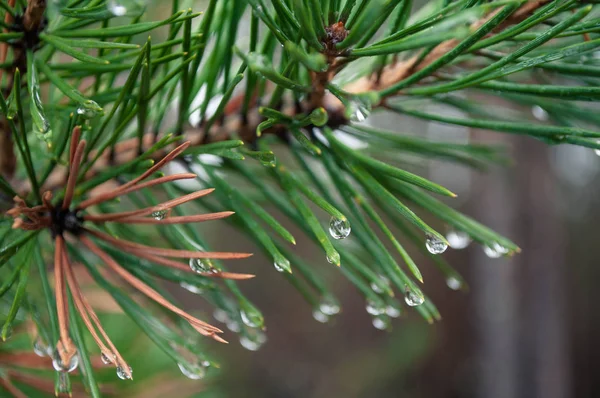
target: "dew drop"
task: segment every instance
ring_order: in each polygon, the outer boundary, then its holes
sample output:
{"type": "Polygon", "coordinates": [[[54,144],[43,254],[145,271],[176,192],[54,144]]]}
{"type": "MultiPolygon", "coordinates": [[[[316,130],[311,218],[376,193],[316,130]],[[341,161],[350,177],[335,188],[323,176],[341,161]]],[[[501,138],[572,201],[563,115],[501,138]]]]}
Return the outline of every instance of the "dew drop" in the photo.
{"type": "Polygon", "coordinates": [[[396,318],[400,317],[401,313],[401,310],[399,304],[394,303],[394,304],[391,303],[387,305],[386,310],[386,315],[387,315],[392,318],[396,318]]]}
{"type": "Polygon", "coordinates": [[[381,330],[386,330],[390,328],[391,324],[391,319],[386,315],[378,315],[373,317],[372,322],[373,325],[376,329],[381,330]]]}
{"type": "Polygon", "coordinates": [[[338,252],[334,250],[333,252],[327,253],[326,257],[327,261],[331,264],[338,265],[340,264],[340,256],[338,252]]]}
{"type": "Polygon", "coordinates": [[[227,328],[232,332],[237,333],[241,331],[241,328],[240,323],[234,320],[228,320],[226,323],[227,328]]]}
{"type": "Polygon", "coordinates": [[[329,321],[330,317],[322,312],[320,309],[314,309],[312,313],[314,319],[319,322],[322,323],[326,323],[329,321]]]}
{"type": "Polygon", "coordinates": [[[498,243],[494,243],[490,246],[486,245],[482,247],[484,252],[489,258],[493,258],[493,259],[501,257],[503,255],[508,253],[508,250],[499,244],[498,243]]]}
{"type": "Polygon", "coordinates": [[[290,267],[290,263],[289,260],[285,259],[279,259],[274,262],[274,267],[276,271],[281,273],[285,272],[289,272],[290,267]]]}
{"type": "Polygon", "coordinates": [[[533,115],[537,120],[542,121],[546,121],[549,119],[549,115],[547,111],[541,107],[537,105],[534,105],[531,109],[531,111],[533,115]]]}
{"type": "Polygon", "coordinates": [[[131,373],[132,375],[132,369],[129,365],[129,374],[127,374],[125,370],[120,366],[117,366],[116,371],[117,376],[121,379],[124,380],[128,380],[132,378],[131,373]]]}
{"type": "Polygon", "coordinates": [[[366,305],[366,311],[370,314],[376,316],[376,315],[380,315],[385,313],[386,307],[385,303],[381,300],[376,300],[372,298],[371,298],[367,300],[366,305]]]}
{"type": "Polygon", "coordinates": [[[446,238],[448,242],[450,247],[454,249],[463,249],[469,246],[472,240],[468,234],[462,231],[451,230],[447,233],[446,238]]]}
{"type": "Polygon", "coordinates": [[[57,349],[53,355],[52,362],[54,369],[61,372],[72,372],[78,367],[79,361],[78,355],[76,354],[72,356],[68,364],[63,364],[63,363],[57,349]]]}
{"type": "Polygon", "coordinates": [[[457,278],[453,276],[451,276],[446,279],[446,283],[449,288],[453,290],[460,290],[462,286],[462,282],[457,278]]]}
{"type": "Polygon", "coordinates": [[[197,294],[201,294],[204,292],[202,288],[196,285],[185,282],[180,282],[180,286],[186,290],[192,293],[197,294]]]}
{"type": "Polygon", "coordinates": [[[433,254],[439,254],[443,253],[447,249],[448,245],[444,242],[436,237],[429,234],[426,238],[426,247],[429,252],[433,254]]]}
{"type": "Polygon", "coordinates": [[[321,107],[316,109],[312,111],[310,115],[310,119],[313,125],[320,127],[326,124],[328,120],[328,116],[327,111],[323,108],[321,107]]]}
{"type": "Polygon", "coordinates": [[[249,333],[240,337],[240,344],[246,349],[252,351],[256,351],[261,348],[261,346],[265,343],[267,339],[264,333],[257,329],[252,329],[253,333],[249,333]]]}
{"type": "MultiPolygon", "coordinates": [[[[101,354],[101,360],[104,365],[108,365],[112,363],[113,363],[113,359],[107,354],[103,352],[101,354]]],[[[114,356],[113,354],[113,358],[115,358],[114,356]]]]}
{"type": "Polygon", "coordinates": [[[109,11],[115,16],[137,16],[144,12],[145,7],[142,1],[138,0],[108,0],[107,5],[109,11]]]}
{"type": "Polygon", "coordinates": [[[382,275],[378,275],[379,283],[375,283],[373,280],[370,284],[371,289],[376,293],[378,294],[382,294],[383,293],[387,290],[389,290],[390,284],[389,279],[382,275]]]}
{"type": "Polygon", "coordinates": [[[405,301],[407,305],[412,306],[417,306],[423,304],[424,300],[423,296],[414,292],[407,286],[405,289],[405,301]]]}
{"type": "Polygon", "coordinates": [[[151,217],[158,221],[162,220],[166,217],[167,213],[167,211],[165,210],[159,210],[151,213],[151,217]]]}
{"type": "Polygon", "coordinates": [[[94,118],[102,112],[102,108],[95,102],[90,100],[80,103],[76,111],[76,113],[84,119],[88,120],[94,118]]]}
{"type": "Polygon", "coordinates": [[[194,380],[198,380],[204,378],[206,374],[205,368],[199,364],[179,363],[178,362],[178,366],[183,375],[190,379],[194,380]]]}
{"type": "Polygon", "coordinates": [[[322,297],[319,303],[319,310],[324,314],[329,316],[338,314],[340,311],[340,306],[334,296],[327,295],[322,297]]]}
{"type": "Polygon", "coordinates": [[[216,309],[213,313],[213,317],[218,321],[222,323],[227,323],[229,320],[229,316],[228,318],[227,312],[222,309],[216,309]]]}
{"type": "Polygon", "coordinates": [[[241,318],[243,323],[247,326],[251,328],[261,328],[264,324],[264,320],[263,316],[258,309],[253,306],[246,303],[240,313],[241,318]]]}
{"type": "Polygon", "coordinates": [[[195,272],[198,273],[209,273],[214,271],[212,264],[209,259],[194,258],[190,258],[189,263],[190,268],[195,272]]]}
{"type": "MultiPolygon", "coordinates": [[[[594,153],[598,156],[600,156],[600,149],[594,149],[594,153]]],[[[600,140],[597,140],[596,143],[599,144],[600,144],[600,140]]]]}
{"type": "Polygon", "coordinates": [[[49,355],[51,354],[51,350],[49,346],[45,343],[41,337],[37,337],[34,342],[33,345],[33,350],[36,355],[40,357],[44,357],[49,355]]]}
{"type": "Polygon", "coordinates": [[[329,224],[329,232],[331,236],[335,239],[344,239],[349,236],[351,231],[351,227],[349,221],[336,218],[337,217],[332,217],[329,224]]]}

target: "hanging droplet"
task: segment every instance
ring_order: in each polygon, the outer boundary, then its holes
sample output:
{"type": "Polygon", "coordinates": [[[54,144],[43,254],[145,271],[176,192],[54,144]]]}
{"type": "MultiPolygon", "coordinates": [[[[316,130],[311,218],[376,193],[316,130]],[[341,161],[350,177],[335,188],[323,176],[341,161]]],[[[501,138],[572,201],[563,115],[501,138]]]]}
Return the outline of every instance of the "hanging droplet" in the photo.
{"type": "Polygon", "coordinates": [[[198,380],[204,378],[206,374],[206,371],[204,367],[198,364],[182,363],[178,363],[178,366],[183,375],[190,379],[194,380],[198,380]]]}
{"type": "Polygon", "coordinates": [[[312,111],[310,115],[309,116],[311,121],[313,125],[318,127],[322,126],[326,124],[328,120],[328,116],[327,112],[324,108],[320,107],[312,111]]]}
{"type": "Polygon", "coordinates": [[[78,115],[79,115],[84,119],[88,120],[94,118],[102,112],[102,108],[95,102],[91,100],[86,100],[84,103],[80,103],[76,111],[78,115]]]}
{"type": "Polygon", "coordinates": [[[340,265],[340,256],[338,252],[334,250],[326,254],[326,258],[329,263],[332,264],[336,265],[340,265]]]}
{"type": "Polygon", "coordinates": [[[386,315],[387,315],[392,318],[396,318],[400,317],[401,313],[400,303],[391,302],[393,303],[388,303],[387,307],[386,308],[386,315]]]}
{"type": "Polygon", "coordinates": [[[457,278],[453,276],[451,276],[446,279],[446,283],[449,288],[453,290],[460,290],[462,286],[462,282],[457,278]]]}
{"type": "Polygon", "coordinates": [[[159,210],[151,213],[151,217],[158,221],[162,220],[166,217],[167,213],[167,210],[159,210]]]}
{"type": "Polygon", "coordinates": [[[72,356],[68,364],[64,364],[59,354],[58,350],[55,350],[52,360],[52,363],[55,370],[62,372],[72,372],[78,367],[79,361],[78,355],[76,354],[72,356]]]}
{"type": "Polygon", "coordinates": [[[213,313],[213,318],[222,323],[225,323],[229,321],[229,318],[227,312],[222,309],[216,309],[213,313]]]}
{"type": "Polygon", "coordinates": [[[264,319],[262,314],[257,308],[252,305],[248,303],[244,303],[240,312],[240,315],[243,323],[247,326],[251,328],[262,328],[264,324],[264,319]]]}
{"type": "Polygon", "coordinates": [[[382,294],[383,293],[387,290],[389,290],[390,284],[389,279],[382,275],[378,275],[378,279],[379,283],[375,283],[373,280],[370,284],[371,289],[376,293],[378,294],[382,294]]]}
{"type": "Polygon", "coordinates": [[[212,264],[209,259],[194,258],[190,258],[189,263],[190,268],[195,272],[198,273],[208,273],[213,272],[214,268],[213,269],[212,264]]]}
{"type": "Polygon", "coordinates": [[[50,355],[51,351],[50,347],[46,344],[42,338],[38,336],[35,340],[33,344],[33,350],[36,355],[40,357],[44,357],[50,355]]]}
{"type": "Polygon", "coordinates": [[[469,246],[472,240],[468,234],[462,231],[451,230],[446,234],[446,238],[448,242],[450,247],[454,249],[463,249],[469,246]]]}
{"type": "Polygon", "coordinates": [[[352,121],[361,122],[367,119],[371,112],[372,108],[375,103],[379,102],[380,98],[379,94],[373,91],[352,96],[348,103],[345,111],[345,115],[348,119],[352,121]]]}
{"type": "Polygon", "coordinates": [[[334,296],[327,295],[322,297],[319,303],[319,310],[324,314],[329,316],[337,314],[340,312],[340,306],[334,296]]]}
{"type": "Polygon", "coordinates": [[[121,366],[117,366],[116,371],[116,373],[119,378],[123,380],[130,380],[132,377],[132,369],[129,365],[129,375],[121,366]]]}
{"type": "Polygon", "coordinates": [[[376,300],[372,298],[369,298],[366,303],[366,311],[370,314],[375,316],[378,315],[384,314],[386,309],[386,305],[385,304],[382,300],[378,299],[376,300]]]}
{"type": "Polygon", "coordinates": [[[443,241],[436,237],[432,235],[427,235],[426,240],[426,247],[429,252],[433,254],[439,254],[443,253],[447,249],[448,245],[443,241]]]}
{"type": "Polygon", "coordinates": [[[276,158],[275,154],[271,151],[264,151],[259,154],[258,159],[260,163],[264,166],[269,167],[275,167],[276,165],[276,158]]]}
{"type": "Polygon", "coordinates": [[[331,236],[335,239],[343,239],[347,238],[350,234],[351,228],[350,224],[348,220],[344,220],[332,217],[329,224],[329,232],[331,236]]]}
{"type": "Polygon", "coordinates": [[[497,243],[494,243],[490,246],[486,246],[488,245],[483,246],[483,250],[486,255],[490,258],[498,258],[502,256],[503,255],[508,253],[508,249],[504,248],[504,247],[497,243]]]}
{"type": "Polygon", "coordinates": [[[240,344],[248,350],[252,351],[256,351],[261,348],[261,346],[267,341],[266,334],[261,331],[257,329],[251,329],[252,333],[245,334],[240,337],[240,344]]]}
{"type": "Polygon", "coordinates": [[[381,330],[386,330],[390,328],[391,324],[391,319],[386,315],[378,315],[373,317],[372,322],[373,325],[376,329],[381,330]]]}
{"type": "Polygon", "coordinates": [[[241,328],[240,323],[234,320],[228,320],[226,323],[227,328],[232,332],[237,333],[241,331],[241,328]]]}
{"type": "Polygon", "coordinates": [[[282,258],[277,260],[274,263],[274,267],[276,271],[281,273],[285,272],[289,272],[290,266],[290,261],[284,258],[282,258]]]}
{"type": "Polygon", "coordinates": [[[186,290],[192,293],[197,294],[201,294],[204,292],[202,288],[196,285],[185,282],[180,282],[180,286],[186,290]]]}
{"type": "Polygon", "coordinates": [[[322,323],[326,323],[329,321],[330,317],[322,312],[320,309],[314,309],[312,313],[314,319],[319,322],[322,323]]]}
{"type": "Polygon", "coordinates": [[[416,306],[420,305],[424,303],[424,298],[422,295],[418,294],[413,291],[407,286],[406,285],[405,292],[405,301],[407,305],[412,306],[416,306]]]}
{"type": "Polygon", "coordinates": [[[531,111],[533,115],[537,120],[542,121],[546,121],[549,119],[549,115],[547,111],[541,107],[537,105],[533,105],[535,106],[532,106],[531,111]]]}
{"type": "Polygon", "coordinates": [[[108,10],[115,16],[137,16],[142,14],[145,8],[143,2],[139,0],[107,0],[107,6],[108,10]]]}
{"type": "Polygon", "coordinates": [[[101,354],[101,360],[104,365],[107,365],[112,364],[115,357],[114,355],[104,353],[103,351],[101,354]]]}
{"type": "MultiPolygon", "coordinates": [[[[600,156],[600,149],[594,149],[594,153],[598,156],[600,156]]],[[[599,144],[600,144],[600,140],[597,140],[596,143],[599,144]]]]}

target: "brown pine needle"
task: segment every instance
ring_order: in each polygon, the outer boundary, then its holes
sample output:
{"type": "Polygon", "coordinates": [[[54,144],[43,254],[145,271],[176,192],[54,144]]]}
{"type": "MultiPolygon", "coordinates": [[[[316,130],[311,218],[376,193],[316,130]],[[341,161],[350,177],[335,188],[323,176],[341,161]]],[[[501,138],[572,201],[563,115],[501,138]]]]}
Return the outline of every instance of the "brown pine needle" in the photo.
{"type": "Polygon", "coordinates": [[[1,377],[0,378],[0,385],[14,397],[17,398],[27,398],[27,396],[14,386],[8,376],[3,376],[1,377]]]}
{"type": "Polygon", "coordinates": [[[127,217],[122,219],[116,220],[116,222],[128,224],[156,224],[161,225],[189,223],[193,223],[216,220],[226,218],[236,213],[228,210],[223,212],[219,212],[197,215],[169,217],[159,220],[154,218],[140,217],[127,217]]]}
{"type": "Polygon", "coordinates": [[[82,140],[78,144],[74,154],[73,159],[70,165],[69,175],[65,192],[65,194],[62,206],[63,209],[68,209],[71,204],[75,187],[77,181],[79,169],[83,155],[86,143],[86,141],[82,140]]]}
{"type": "Polygon", "coordinates": [[[55,240],[56,244],[54,261],[55,267],[55,291],[57,310],[57,314],[59,325],[59,333],[60,339],[57,345],[58,353],[63,366],[68,366],[72,358],[76,353],[76,349],[70,338],[69,331],[69,313],[67,303],[67,295],[64,272],[64,263],[63,261],[65,253],[64,240],[62,236],[58,235],[55,240]]]}
{"type": "Polygon", "coordinates": [[[92,242],[89,238],[83,236],[79,239],[90,251],[96,255],[108,266],[122,278],[132,286],[159,304],[187,320],[193,326],[195,325],[203,329],[207,332],[218,333],[223,331],[215,327],[194,317],[173,304],[160,295],[159,293],[138,279],[123,268],[106,253],[92,242]]]}
{"type": "Polygon", "coordinates": [[[77,147],[79,144],[80,137],[81,133],[81,129],[80,126],[75,126],[72,132],[70,146],[70,155],[69,159],[71,166],[74,162],[74,158],[77,147]]]}
{"type": "Polygon", "coordinates": [[[154,254],[165,257],[184,258],[221,259],[237,259],[246,258],[252,256],[252,253],[240,253],[218,252],[204,252],[172,249],[158,248],[114,238],[107,234],[99,231],[86,229],[87,232],[117,247],[126,251],[130,249],[139,250],[143,250],[150,254],[154,254]]]}
{"type": "Polygon", "coordinates": [[[95,205],[114,198],[120,196],[145,188],[164,183],[184,179],[189,179],[196,178],[196,175],[192,173],[183,173],[181,174],[169,175],[145,182],[126,189],[119,188],[88,199],[80,203],[77,207],[79,209],[84,209],[90,206],[95,205]]]}

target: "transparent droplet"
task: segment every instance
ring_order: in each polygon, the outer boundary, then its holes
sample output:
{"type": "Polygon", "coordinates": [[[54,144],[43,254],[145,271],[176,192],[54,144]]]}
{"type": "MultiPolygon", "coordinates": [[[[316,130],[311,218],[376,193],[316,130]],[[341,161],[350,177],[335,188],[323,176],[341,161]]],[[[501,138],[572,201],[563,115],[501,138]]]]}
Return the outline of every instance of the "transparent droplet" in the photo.
{"type": "Polygon", "coordinates": [[[381,294],[385,292],[387,290],[389,290],[390,284],[389,279],[382,275],[378,275],[378,277],[379,283],[375,283],[373,280],[370,284],[371,289],[376,293],[381,294]],[[383,286],[384,288],[381,287],[383,286]]]}
{"type": "MultiPolygon", "coordinates": [[[[594,153],[598,156],[600,156],[600,149],[594,149],[594,153]]],[[[597,140],[596,143],[599,144],[600,144],[600,140],[597,140]]]]}
{"type": "Polygon", "coordinates": [[[190,379],[194,380],[198,380],[204,378],[206,374],[206,369],[202,366],[200,364],[178,363],[178,366],[183,375],[190,379]]]}
{"type": "Polygon", "coordinates": [[[50,347],[46,344],[42,338],[38,336],[35,340],[33,344],[33,350],[36,355],[40,357],[44,357],[50,355],[51,351],[50,347]]]}
{"type": "Polygon", "coordinates": [[[132,378],[132,376],[130,376],[132,373],[132,369],[129,365],[129,375],[121,366],[117,366],[116,371],[117,376],[121,379],[124,380],[128,380],[132,378]]]}
{"type": "Polygon", "coordinates": [[[261,346],[267,341],[266,334],[261,331],[257,329],[251,329],[252,333],[245,334],[240,337],[240,344],[248,350],[252,351],[256,351],[261,348],[261,346]]]}
{"type": "Polygon", "coordinates": [[[108,365],[112,363],[113,363],[114,357],[115,359],[114,355],[110,355],[103,352],[101,354],[101,360],[103,364],[108,365]]]}
{"type": "Polygon", "coordinates": [[[166,217],[167,213],[167,211],[165,210],[159,210],[151,213],[151,217],[155,218],[154,219],[159,221],[164,219],[166,217]]]}
{"type": "Polygon", "coordinates": [[[344,220],[332,217],[329,224],[329,232],[331,236],[335,239],[343,239],[347,238],[350,234],[351,228],[350,224],[348,220],[344,220]]]}
{"type": "Polygon", "coordinates": [[[391,319],[386,315],[378,315],[373,317],[372,322],[373,325],[376,329],[381,330],[386,330],[390,328],[391,324],[391,319]]]}
{"type": "Polygon", "coordinates": [[[341,260],[340,261],[340,256],[338,252],[334,250],[334,251],[331,252],[326,254],[326,258],[327,260],[330,264],[339,265],[341,260]]]}
{"type": "Polygon", "coordinates": [[[426,238],[426,247],[429,252],[433,254],[440,254],[444,252],[447,248],[449,246],[444,242],[436,237],[429,234],[426,238]]]}
{"type": "Polygon", "coordinates": [[[348,119],[352,121],[361,122],[367,119],[371,112],[372,108],[375,103],[379,102],[380,98],[377,92],[373,91],[355,95],[351,98],[347,104],[347,107],[345,111],[345,114],[348,119]]]}
{"type": "Polygon", "coordinates": [[[258,159],[260,163],[264,166],[269,167],[275,167],[276,165],[276,158],[275,154],[271,151],[264,151],[259,154],[258,159]]]}
{"type": "Polygon", "coordinates": [[[451,276],[446,279],[446,283],[449,288],[453,290],[460,290],[462,286],[462,282],[457,278],[453,276],[451,276]]]}
{"type": "Polygon", "coordinates": [[[321,107],[316,109],[311,112],[310,117],[312,124],[318,127],[322,126],[326,124],[328,120],[328,116],[327,111],[323,108],[321,107]]]}
{"type": "Polygon", "coordinates": [[[387,315],[392,318],[396,318],[400,317],[401,313],[401,311],[399,303],[389,303],[386,308],[386,315],[387,315]]]}
{"type": "Polygon", "coordinates": [[[337,314],[340,312],[340,306],[334,296],[327,295],[322,297],[319,303],[319,310],[324,314],[329,316],[337,314]]]}
{"type": "Polygon", "coordinates": [[[497,243],[494,243],[490,246],[486,246],[488,245],[483,246],[483,250],[486,255],[490,258],[498,258],[502,256],[503,255],[508,253],[508,249],[504,248],[504,247],[497,243]]]}
{"type": "Polygon", "coordinates": [[[72,356],[68,364],[64,364],[57,350],[55,350],[52,360],[52,363],[55,370],[62,372],[71,372],[75,370],[78,366],[79,362],[78,355],[76,354],[72,356]]]}
{"type": "Polygon", "coordinates": [[[198,273],[208,273],[213,272],[214,268],[213,269],[212,264],[209,259],[194,258],[190,258],[189,263],[190,268],[195,272],[198,273]]]}
{"type": "Polygon", "coordinates": [[[276,271],[281,273],[285,272],[289,272],[290,268],[290,261],[284,258],[282,258],[277,260],[274,263],[274,267],[276,271]]]}
{"type": "Polygon", "coordinates": [[[115,16],[137,16],[142,14],[145,8],[143,2],[139,0],[107,0],[107,6],[108,10],[115,16]]]}
{"type": "Polygon", "coordinates": [[[548,112],[541,107],[537,105],[533,105],[535,106],[532,106],[531,111],[533,115],[537,120],[542,121],[546,121],[550,118],[548,112]]]}
{"type": "Polygon", "coordinates": [[[201,294],[203,293],[203,289],[200,287],[196,285],[185,282],[180,282],[180,286],[190,292],[196,294],[201,294]]]}
{"type": "Polygon", "coordinates": [[[452,230],[447,233],[446,238],[448,242],[450,247],[454,249],[463,249],[469,246],[469,244],[472,242],[470,237],[466,232],[452,230]]]}
{"type": "Polygon", "coordinates": [[[369,314],[374,315],[379,315],[385,313],[386,306],[384,302],[381,300],[377,299],[369,298],[366,303],[366,310],[369,314]]]}
{"type": "Polygon", "coordinates": [[[240,311],[240,315],[243,323],[247,326],[251,328],[262,328],[264,324],[264,320],[263,316],[259,310],[255,307],[247,303],[245,303],[242,310],[240,311]]]}
{"type": "Polygon", "coordinates": [[[329,321],[330,317],[322,312],[320,309],[314,309],[312,313],[314,319],[319,322],[322,323],[326,323],[329,321]]]}
{"type": "Polygon", "coordinates": [[[95,102],[88,99],[86,102],[80,103],[76,111],[78,115],[79,115],[84,119],[88,120],[94,118],[102,112],[102,108],[95,102]]]}
{"type": "Polygon", "coordinates": [[[413,291],[407,286],[405,289],[405,301],[407,305],[412,306],[417,306],[423,304],[424,300],[424,298],[422,295],[418,294],[413,291]]]}
{"type": "Polygon", "coordinates": [[[234,320],[230,320],[226,322],[226,325],[227,327],[231,332],[238,333],[242,330],[241,329],[240,323],[234,320]]]}
{"type": "Polygon", "coordinates": [[[227,312],[222,309],[216,309],[213,313],[213,317],[218,321],[222,323],[225,323],[229,321],[229,317],[227,313],[227,312]]]}

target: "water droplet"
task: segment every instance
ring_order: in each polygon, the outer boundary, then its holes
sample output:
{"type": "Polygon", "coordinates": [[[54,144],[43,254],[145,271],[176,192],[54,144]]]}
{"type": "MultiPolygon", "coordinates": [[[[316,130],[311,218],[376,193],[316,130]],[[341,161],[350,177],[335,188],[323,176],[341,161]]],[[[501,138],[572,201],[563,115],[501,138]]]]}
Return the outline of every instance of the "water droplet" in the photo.
{"type": "Polygon", "coordinates": [[[334,251],[331,252],[326,254],[326,258],[327,260],[330,264],[339,265],[340,263],[340,256],[338,252],[334,250],[334,251]]]}
{"type": "MultiPolygon", "coordinates": [[[[600,156],[600,149],[594,149],[594,153],[598,156],[600,156]]],[[[600,140],[597,140],[596,143],[599,144],[600,144],[600,140]]]]}
{"type": "Polygon", "coordinates": [[[142,1],[136,0],[108,0],[107,5],[108,10],[115,16],[137,16],[144,12],[145,7],[142,1]]]}
{"type": "Polygon", "coordinates": [[[385,304],[382,300],[378,299],[369,298],[366,303],[366,311],[370,314],[375,316],[378,315],[384,314],[386,310],[386,306],[385,304]]]}
{"type": "Polygon", "coordinates": [[[185,282],[180,282],[180,286],[190,292],[196,294],[201,294],[203,293],[203,289],[200,287],[196,285],[185,282]]]}
{"type": "Polygon", "coordinates": [[[206,374],[205,368],[199,364],[179,363],[178,362],[178,366],[183,375],[190,379],[194,380],[198,380],[204,378],[206,374]]]}
{"type": "Polygon", "coordinates": [[[322,297],[319,303],[319,310],[324,314],[329,316],[337,314],[340,312],[340,306],[334,296],[327,295],[322,297]]]}
{"type": "Polygon", "coordinates": [[[281,273],[285,272],[289,272],[290,267],[290,263],[288,259],[282,258],[283,259],[276,260],[274,263],[274,267],[277,271],[281,273]]]}
{"type": "Polygon", "coordinates": [[[469,246],[469,244],[472,242],[470,237],[466,232],[452,230],[447,233],[446,238],[448,242],[450,247],[454,249],[463,249],[469,246]]]}
{"type": "Polygon", "coordinates": [[[318,127],[322,126],[326,124],[328,120],[328,116],[327,111],[323,108],[321,107],[316,109],[311,112],[310,117],[312,124],[318,127]]]}
{"type": "Polygon", "coordinates": [[[386,330],[390,328],[391,324],[391,319],[386,315],[378,315],[373,317],[372,322],[373,325],[376,329],[381,330],[386,330]]]}
{"type": "Polygon", "coordinates": [[[132,369],[129,365],[129,375],[121,366],[117,366],[116,373],[119,378],[123,380],[128,380],[132,378],[131,373],[132,375],[132,369]]]}
{"type": "Polygon", "coordinates": [[[502,256],[503,255],[508,253],[508,249],[504,248],[504,247],[497,243],[494,243],[490,246],[486,246],[488,245],[483,246],[483,250],[486,255],[490,258],[498,258],[502,256]]]}
{"type": "Polygon", "coordinates": [[[222,323],[225,323],[229,321],[229,318],[227,312],[222,309],[216,309],[213,313],[213,317],[218,321],[222,323]]]}
{"type": "Polygon", "coordinates": [[[436,237],[429,234],[426,238],[426,247],[429,252],[433,254],[440,254],[444,252],[447,248],[449,246],[444,242],[436,237]]]}
{"type": "Polygon", "coordinates": [[[257,329],[251,329],[250,332],[240,337],[240,344],[246,349],[252,351],[256,351],[267,341],[266,334],[261,331],[257,329]]]}
{"type": "Polygon", "coordinates": [[[446,283],[449,288],[453,290],[460,290],[462,286],[462,282],[457,278],[453,276],[451,276],[446,279],[446,283]]]}
{"type": "Polygon", "coordinates": [[[151,213],[151,217],[155,218],[154,219],[159,221],[164,219],[166,217],[167,213],[167,211],[165,210],[159,210],[151,213]]]}
{"type": "Polygon", "coordinates": [[[348,220],[344,220],[332,217],[330,221],[329,228],[329,232],[331,236],[335,239],[343,239],[347,238],[350,234],[351,228],[350,224],[348,220]]]}
{"type": "Polygon", "coordinates": [[[263,316],[259,310],[255,307],[247,303],[243,303],[243,309],[239,312],[243,323],[247,326],[251,328],[262,328],[264,324],[264,320],[263,316]]]}
{"type": "Polygon", "coordinates": [[[84,119],[88,120],[94,118],[102,112],[102,108],[95,102],[91,100],[87,100],[86,102],[80,103],[76,111],[78,115],[79,115],[84,119]]]}
{"type": "Polygon", "coordinates": [[[424,297],[420,294],[418,294],[413,291],[407,286],[405,289],[405,301],[407,305],[412,306],[417,306],[423,304],[424,300],[424,297]]]}
{"type": "Polygon", "coordinates": [[[55,370],[62,372],[71,372],[77,368],[79,363],[79,359],[77,354],[73,355],[70,360],[69,364],[63,364],[62,360],[57,350],[55,350],[52,360],[52,363],[55,370]]]}
{"type": "Polygon", "coordinates": [[[38,336],[35,340],[33,344],[33,350],[36,355],[40,357],[44,357],[50,355],[51,355],[51,351],[50,347],[46,344],[42,338],[38,336]]]}
{"type": "Polygon", "coordinates": [[[386,308],[386,315],[387,315],[392,318],[396,318],[400,317],[401,313],[400,304],[398,303],[389,303],[386,308]]]}
{"type": "Polygon", "coordinates": [[[537,105],[534,105],[531,109],[531,111],[533,115],[537,120],[542,121],[546,121],[549,119],[549,115],[547,111],[541,107],[537,105]]]}
{"type": "Polygon", "coordinates": [[[207,273],[214,272],[215,270],[212,266],[212,264],[209,259],[194,258],[190,258],[189,263],[190,268],[195,272],[198,273],[207,273]]]}
{"type": "Polygon", "coordinates": [[[276,165],[276,159],[275,154],[271,151],[263,151],[258,155],[258,159],[260,163],[264,166],[269,167],[275,167],[276,165]]]}
{"type": "Polygon", "coordinates": [[[376,293],[381,294],[385,292],[387,290],[389,290],[390,284],[389,279],[382,275],[378,275],[377,277],[379,281],[379,283],[375,283],[373,280],[370,284],[371,289],[376,293]]]}
{"type": "Polygon", "coordinates": [[[322,323],[326,323],[329,321],[330,317],[322,312],[320,309],[314,309],[312,313],[314,319],[319,322],[322,323]]]}
{"type": "Polygon", "coordinates": [[[378,102],[380,98],[376,92],[368,92],[356,95],[351,98],[347,104],[347,107],[345,111],[345,114],[348,119],[352,121],[361,122],[367,119],[371,112],[374,103],[378,102]]]}
{"type": "Polygon", "coordinates": [[[103,364],[108,365],[112,363],[113,363],[115,356],[111,354],[107,354],[103,352],[101,354],[101,360],[103,364]]]}
{"type": "Polygon", "coordinates": [[[241,328],[240,323],[234,320],[228,320],[226,323],[227,328],[232,332],[237,333],[241,331],[241,328]]]}
{"type": "Polygon", "coordinates": [[[58,393],[71,393],[70,388],[69,378],[67,373],[66,372],[63,372],[59,373],[59,379],[57,389],[58,393]]]}

